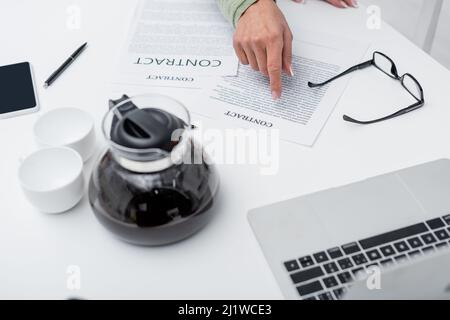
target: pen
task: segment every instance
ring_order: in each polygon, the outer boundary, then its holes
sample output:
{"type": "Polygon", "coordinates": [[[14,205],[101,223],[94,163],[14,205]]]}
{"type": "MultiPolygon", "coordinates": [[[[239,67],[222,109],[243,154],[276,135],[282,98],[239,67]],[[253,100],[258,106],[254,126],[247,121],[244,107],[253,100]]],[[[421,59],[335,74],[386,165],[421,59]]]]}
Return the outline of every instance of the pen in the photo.
{"type": "Polygon", "coordinates": [[[84,43],[81,47],[76,50],[62,65],[47,79],[44,84],[44,88],[47,88],[62,74],[75,60],[84,50],[87,46],[87,43],[84,43]]]}

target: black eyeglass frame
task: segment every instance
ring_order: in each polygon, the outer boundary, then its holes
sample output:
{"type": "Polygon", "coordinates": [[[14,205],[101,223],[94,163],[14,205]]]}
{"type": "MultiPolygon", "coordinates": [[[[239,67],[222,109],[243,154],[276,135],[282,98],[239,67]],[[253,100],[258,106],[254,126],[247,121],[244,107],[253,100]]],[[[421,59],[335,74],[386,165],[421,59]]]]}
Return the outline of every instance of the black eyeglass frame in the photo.
{"type": "Polygon", "coordinates": [[[397,67],[392,59],[383,53],[375,51],[371,60],[362,63],[354,66],[324,82],[320,83],[316,83],[308,82],[308,86],[311,88],[317,88],[328,84],[350,73],[370,67],[374,66],[392,79],[400,81],[402,85],[417,102],[409,106],[387,116],[373,120],[365,121],[357,120],[347,115],[342,116],[344,120],[350,122],[363,125],[367,124],[371,124],[388,120],[408,113],[417,110],[425,105],[424,92],[422,86],[414,76],[408,73],[401,76],[399,76],[397,67]],[[378,54],[389,60],[392,64],[391,73],[388,73],[376,64],[376,56],[378,54]],[[420,93],[420,97],[416,97],[407,87],[404,82],[406,77],[410,77],[415,82],[419,89],[420,93]]]}

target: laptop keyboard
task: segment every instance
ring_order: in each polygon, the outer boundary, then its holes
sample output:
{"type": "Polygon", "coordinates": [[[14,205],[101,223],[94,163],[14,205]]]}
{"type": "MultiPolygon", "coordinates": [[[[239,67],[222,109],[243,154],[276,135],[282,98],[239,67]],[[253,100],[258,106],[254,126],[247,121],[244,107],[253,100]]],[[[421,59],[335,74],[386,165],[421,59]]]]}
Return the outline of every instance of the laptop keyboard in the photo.
{"type": "Polygon", "coordinates": [[[373,266],[381,267],[396,265],[435,250],[445,249],[450,246],[450,215],[441,217],[382,234],[355,242],[332,248],[283,263],[296,288],[300,298],[307,300],[336,300],[341,298],[357,274],[364,271],[373,266]]]}

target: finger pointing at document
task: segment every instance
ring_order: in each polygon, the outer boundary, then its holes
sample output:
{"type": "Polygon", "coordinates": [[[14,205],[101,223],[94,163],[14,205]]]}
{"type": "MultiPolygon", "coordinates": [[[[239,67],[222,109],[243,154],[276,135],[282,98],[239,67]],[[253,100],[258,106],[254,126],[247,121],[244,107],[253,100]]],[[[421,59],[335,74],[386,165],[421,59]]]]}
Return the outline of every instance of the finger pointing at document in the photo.
{"type": "MultiPolygon", "coordinates": [[[[227,3],[233,4],[240,1],[243,3],[252,2],[250,6],[244,11],[235,24],[236,28],[233,41],[234,48],[239,59],[242,64],[249,65],[255,70],[269,77],[272,96],[274,100],[280,99],[282,92],[282,83],[281,78],[283,72],[291,76],[294,75],[292,67],[292,46],[293,36],[286,19],[274,0],[257,0],[253,2],[250,0],[232,0],[227,3]]],[[[327,2],[339,8],[358,7],[357,0],[327,0],[327,2]]],[[[301,4],[304,0],[292,0],[301,4]]],[[[219,0],[219,2],[226,2],[223,0],[219,0]]]]}
{"type": "Polygon", "coordinates": [[[239,20],[234,37],[234,47],[239,58],[242,64],[249,65],[256,71],[259,71],[270,78],[270,83],[273,100],[280,98],[282,92],[281,77],[283,71],[292,76],[293,76],[292,65],[292,43],[293,37],[285,18],[283,14],[273,0],[260,0],[249,7],[239,20]]]}

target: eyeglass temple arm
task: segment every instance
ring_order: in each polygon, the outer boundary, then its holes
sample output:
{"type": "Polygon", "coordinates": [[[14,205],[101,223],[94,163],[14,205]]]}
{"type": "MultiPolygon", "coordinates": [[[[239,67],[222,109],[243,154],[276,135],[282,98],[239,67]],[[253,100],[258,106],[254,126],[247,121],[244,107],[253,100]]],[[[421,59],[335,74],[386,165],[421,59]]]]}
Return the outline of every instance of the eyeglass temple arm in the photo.
{"type": "Polygon", "coordinates": [[[313,88],[323,86],[330,83],[335,80],[357,70],[364,69],[372,65],[373,63],[373,59],[368,61],[367,61],[352,67],[343,72],[328,80],[324,82],[320,83],[316,83],[308,82],[308,86],[311,88],[313,88]]]}
{"type": "Polygon", "coordinates": [[[424,105],[424,101],[419,101],[414,104],[413,104],[406,108],[400,110],[392,114],[378,119],[367,121],[360,121],[346,115],[343,116],[343,120],[353,123],[365,125],[380,122],[394,118],[408,113],[420,108],[424,105]]]}

